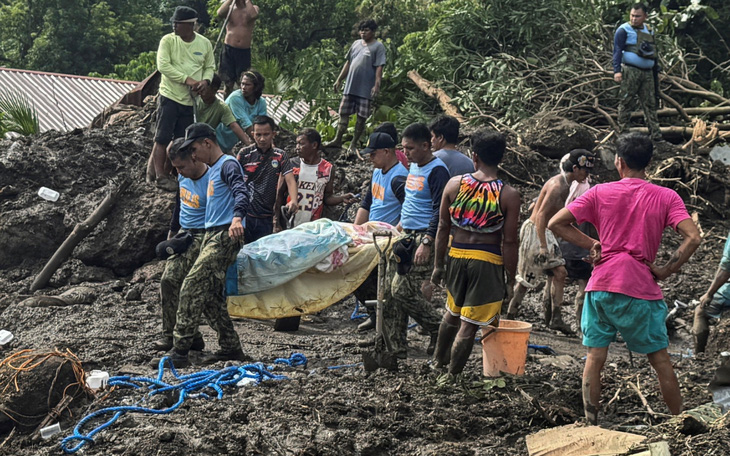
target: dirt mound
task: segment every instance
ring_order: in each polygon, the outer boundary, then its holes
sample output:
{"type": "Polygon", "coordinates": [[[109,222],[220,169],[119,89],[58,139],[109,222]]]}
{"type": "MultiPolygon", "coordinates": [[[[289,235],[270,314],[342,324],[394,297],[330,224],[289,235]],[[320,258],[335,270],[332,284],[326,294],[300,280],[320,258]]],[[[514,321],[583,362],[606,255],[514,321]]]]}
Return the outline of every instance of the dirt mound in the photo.
{"type": "Polygon", "coordinates": [[[126,275],[154,257],[154,245],[165,237],[173,202],[171,194],[161,192],[143,183],[143,171],[152,141],[140,130],[127,127],[112,127],[107,130],[78,130],[65,134],[50,132],[35,137],[0,141],[0,187],[12,186],[15,191],[11,196],[0,197],[0,210],[3,214],[0,224],[0,268],[7,268],[48,259],[70,233],[75,225],[87,218],[121,177],[131,175],[135,182],[121,197],[108,217],[74,250],[74,257],[88,265],[107,268],[119,275],[126,275]],[[57,202],[44,201],[36,193],[41,186],[57,190],[61,196],[57,202]]]}
{"type": "Polygon", "coordinates": [[[559,159],[574,149],[583,149],[592,150],[594,146],[594,136],[585,126],[564,118],[552,115],[540,115],[524,121],[519,130],[521,136],[525,144],[548,158],[559,159]]]}

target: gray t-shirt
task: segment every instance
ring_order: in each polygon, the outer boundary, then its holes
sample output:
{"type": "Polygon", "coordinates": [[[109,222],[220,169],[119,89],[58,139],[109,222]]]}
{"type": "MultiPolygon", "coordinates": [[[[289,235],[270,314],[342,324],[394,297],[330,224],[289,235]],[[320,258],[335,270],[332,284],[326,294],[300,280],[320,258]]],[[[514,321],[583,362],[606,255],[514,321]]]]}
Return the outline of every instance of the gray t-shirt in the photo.
{"type": "Polygon", "coordinates": [[[348,52],[346,58],[350,62],[350,66],[345,85],[344,94],[357,96],[363,98],[371,99],[371,91],[375,83],[376,68],[385,64],[386,60],[386,51],[384,46],[380,41],[376,40],[368,44],[362,40],[358,40],[353,43],[348,52]]]}
{"type": "Polygon", "coordinates": [[[449,171],[450,177],[471,173],[475,171],[472,159],[457,150],[449,149],[441,149],[432,154],[442,160],[446,165],[449,171]]]}

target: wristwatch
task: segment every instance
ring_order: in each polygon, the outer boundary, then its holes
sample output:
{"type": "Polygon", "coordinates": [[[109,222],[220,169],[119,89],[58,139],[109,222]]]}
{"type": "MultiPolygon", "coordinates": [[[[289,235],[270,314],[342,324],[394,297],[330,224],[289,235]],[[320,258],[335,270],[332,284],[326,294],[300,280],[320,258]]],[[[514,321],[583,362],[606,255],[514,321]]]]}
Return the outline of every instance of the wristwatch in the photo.
{"type": "Polygon", "coordinates": [[[429,246],[431,245],[433,241],[432,240],[429,236],[424,236],[422,239],[421,243],[424,245],[429,246]]]}

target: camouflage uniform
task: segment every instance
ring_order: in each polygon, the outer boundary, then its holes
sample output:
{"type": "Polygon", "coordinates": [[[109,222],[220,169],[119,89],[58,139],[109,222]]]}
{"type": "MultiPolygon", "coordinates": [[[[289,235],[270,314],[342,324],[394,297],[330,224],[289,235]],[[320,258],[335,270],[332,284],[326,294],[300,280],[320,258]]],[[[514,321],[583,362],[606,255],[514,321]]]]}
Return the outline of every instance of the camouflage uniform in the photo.
{"type": "MultiPolygon", "coordinates": [[[[409,273],[404,276],[396,273],[397,263],[391,249],[387,268],[386,291],[386,300],[383,312],[383,328],[384,334],[390,342],[395,353],[407,353],[407,329],[408,317],[411,317],[428,332],[433,335],[437,334],[442,317],[436,310],[433,305],[424,299],[421,292],[421,286],[424,281],[430,281],[434,263],[434,246],[431,245],[429,260],[423,265],[413,264],[409,273]]],[[[419,247],[425,232],[413,235],[401,235],[395,242],[406,237],[413,237],[419,247]]]]}
{"type": "Polygon", "coordinates": [[[241,247],[241,243],[229,237],[227,229],[205,232],[198,257],[183,282],[180,290],[179,303],[174,330],[174,347],[176,351],[186,353],[190,348],[202,314],[206,316],[211,327],[218,335],[218,340],[221,350],[229,352],[241,349],[240,341],[227,310],[224,289],[227,268],[233,263],[241,247]]]}
{"type": "Polygon", "coordinates": [[[625,64],[622,67],[622,81],[620,86],[618,116],[618,122],[621,133],[628,132],[630,124],[630,117],[631,109],[635,104],[635,99],[638,97],[639,102],[643,111],[646,123],[649,129],[651,138],[656,141],[662,139],[659,122],[656,110],[657,109],[653,73],[652,69],[644,70],[625,64]]]}
{"type": "MultiPolygon", "coordinates": [[[[179,294],[182,283],[198,257],[204,236],[204,232],[194,234],[192,243],[188,249],[183,253],[170,256],[166,261],[165,269],[162,275],[160,283],[160,288],[162,315],[163,336],[172,338],[175,325],[179,299],[179,294]]],[[[195,335],[198,337],[199,333],[195,335]]]]}

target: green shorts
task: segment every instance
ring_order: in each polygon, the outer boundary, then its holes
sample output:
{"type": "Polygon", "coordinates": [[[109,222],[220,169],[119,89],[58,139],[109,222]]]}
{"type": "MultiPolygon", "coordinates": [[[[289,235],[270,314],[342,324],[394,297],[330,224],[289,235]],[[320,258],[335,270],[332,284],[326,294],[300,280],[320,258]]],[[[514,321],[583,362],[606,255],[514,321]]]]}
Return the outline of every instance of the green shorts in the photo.
{"type": "Polygon", "coordinates": [[[500,255],[477,249],[451,247],[449,254],[449,261],[446,274],[447,299],[446,308],[450,314],[468,322],[481,326],[490,324],[500,312],[503,299],[505,295],[505,284],[502,259],[500,255]]]}
{"type": "Polygon", "coordinates": [[[667,313],[667,306],[663,300],[648,300],[633,298],[624,294],[600,291],[586,292],[582,316],[581,327],[583,334],[583,346],[597,348],[608,347],[610,343],[616,340],[616,335],[619,331],[629,350],[644,354],[654,353],[668,346],[668,338],[665,320],[667,313]]]}

